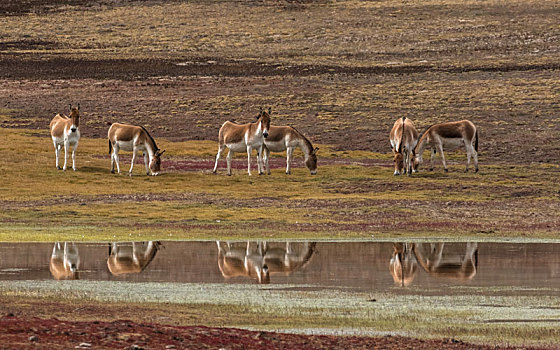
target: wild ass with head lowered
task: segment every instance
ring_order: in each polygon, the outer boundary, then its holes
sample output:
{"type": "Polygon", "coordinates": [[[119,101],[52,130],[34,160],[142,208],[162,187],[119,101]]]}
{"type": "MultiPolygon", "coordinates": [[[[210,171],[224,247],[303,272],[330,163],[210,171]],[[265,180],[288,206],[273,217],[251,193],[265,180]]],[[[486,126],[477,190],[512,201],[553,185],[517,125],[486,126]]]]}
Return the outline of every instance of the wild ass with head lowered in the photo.
{"type": "Polygon", "coordinates": [[[311,175],[315,175],[317,172],[317,158],[316,154],[319,148],[314,148],[311,142],[302,134],[294,128],[289,126],[270,126],[268,137],[264,141],[265,146],[264,151],[264,161],[268,175],[271,174],[269,166],[269,158],[270,152],[281,152],[286,151],[287,155],[286,174],[291,174],[291,162],[294,149],[299,147],[303,151],[305,159],[305,164],[311,175]]]}
{"type": "Polygon", "coordinates": [[[147,242],[117,243],[117,242],[110,243],[109,248],[109,256],[107,260],[107,265],[110,272],[115,276],[119,275],[137,273],[144,271],[153,260],[160,249],[161,243],[158,241],[149,241],[147,242]]]}
{"type": "Polygon", "coordinates": [[[59,156],[61,147],[64,146],[65,155],[63,168],[64,172],[67,168],[67,162],[68,150],[71,145],[73,147],[72,154],[72,169],[76,171],[75,159],[76,151],[80,137],[79,125],[80,117],[79,113],[80,105],[73,107],[70,103],[70,116],[68,117],[62,114],[58,114],[50,121],[50,131],[55,150],[56,162],[56,166],[60,171],[59,160],[59,156]]]}
{"type": "Polygon", "coordinates": [[[423,162],[422,158],[422,154],[426,148],[432,148],[431,161],[431,166],[430,170],[433,170],[436,150],[440,153],[445,172],[448,171],[443,151],[443,146],[459,146],[464,144],[467,154],[467,162],[465,171],[467,173],[471,159],[471,155],[474,159],[475,172],[478,172],[478,134],[477,129],[473,123],[467,120],[452,122],[447,122],[433,125],[427,128],[421,135],[414,151],[415,161],[414,167],[417,169],[419,165],[423,162]]]}
{"type": "Polygon", "coordinates": [[[139,151],[143,152],[144,161],[146,169],[146,175],[152,174],[154,176],[158,175],[161,167],[161,156],[165,151],[161,151],[157,146],[155,141],[144,127],[117,123],[113,123],[108,131],[109,147],[109,152],[111,155],[111,173],[114,173],[115,163],[117,167],[117,172],[120,173],[119,158],[118,154],[120,149],[127,151],[132,151],[132,155],[131,166],[128,174],[132,176],[133,167],[135,162],[136,156],[139,151]]]}
{"type": "Polygon", "coordinates": [[[251,175],[251,154],[253,149],[257,149],[257,162],[259,175],[264,174],[264,169],[262,159],[262,155],[264,144],[264,139],[269,136],[271,108],[267,112],[261,109],[259,114],[255,123],[240,124],[230,121],[226,121],[221,127],[219,131],[219,147],[213,172],[216,173],[221,154],[227,146],[229,150],[227,157],[227,175],[231,175],[231,160],[235,152],[247,152],[248,158],[248,174],[251,175]]]}
{"type": "Polygon", "coordinates": [[[401,172],[410,174],[416,170],[413,167],[413,151],[418,141],[418,132],[414,126],[413,122],[409,119],[405,117],[402,117],[395,122],[390,134],[390,141],[394,157],[394,175],[400,175],[401,172]]]}

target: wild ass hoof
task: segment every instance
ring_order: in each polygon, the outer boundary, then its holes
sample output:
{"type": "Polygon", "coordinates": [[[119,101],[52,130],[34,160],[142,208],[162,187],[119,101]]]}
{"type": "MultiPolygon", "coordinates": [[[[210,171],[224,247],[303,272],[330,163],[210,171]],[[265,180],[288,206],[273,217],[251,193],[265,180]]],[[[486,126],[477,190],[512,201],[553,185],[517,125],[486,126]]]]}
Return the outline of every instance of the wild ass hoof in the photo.
{"type": "Polygon", "coordinates": [[[444,172],[446,172],[447,174],[448,170],[447,167],[446,169],[445,167],[444,172]]]}
{"type": "Polygon", "coordinates": [[[259,172],[259,176],[264,175],[264,172],[259,172]]]}
{"type": "Polygon", "coordinates": [[[58,166],[57,165],[57,170],[62,170],[62,167],[58,166]]]}
{"type": "Polygon", "coordinates": [[[475,173],[478,173],[479,169],[477,168],[475,168],[475,173]]]}
{"type": "Polygon", "coordinates": [[[115,171],[113,170],[110,171],[111,174],[115,174],[115,171]]]}

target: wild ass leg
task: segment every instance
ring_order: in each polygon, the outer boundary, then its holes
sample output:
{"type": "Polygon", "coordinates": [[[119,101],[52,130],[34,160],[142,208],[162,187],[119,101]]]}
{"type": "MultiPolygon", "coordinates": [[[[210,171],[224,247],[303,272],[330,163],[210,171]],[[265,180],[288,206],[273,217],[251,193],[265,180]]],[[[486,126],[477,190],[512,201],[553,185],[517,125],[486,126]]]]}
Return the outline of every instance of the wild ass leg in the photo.
{"type": "Polygon", "coordinates": [[[133,148],[132,156],[131,165],[129,172],[129,176],[132,176],[132,173],[134,165],[136,159],[137,149],[135,148],[133,148]]]}
{"type": "Polygon", "coordinates": [[[445,158],[443,150],[443,145],[440,143],[437,147],[441,157],[443,166],[445,172],[448,172],[448,168],[447,167],[445,158]]]}
{"type": "Polygon", "coordinates": [[[435,162],[436,153],[436,149],[434,148],[430,151],[431,155],[431,169],[430,167],[429,171],[433,171],[435,162]]]}
{"type": "Polygon", "coordinates": [[[143,156],[146,170],[146,175],[149,175],[148,160],[148,156],[146,152],[143,152],[143,156]]]}
{"type": "Polygon", "coordinates": [[[269,149],[265,147],[263,151],[263,157],[264,157],[263,161],[265,165],[267,174],[270,175],[271,175],[271,173],[269,165],[269,159],[270,151],[269,149]]]}
{"type": "Polygon", "coordinates": [[[248,175],[251,176],[251,165],[250,167],[251,159],[252,148],[251,146],[247,146],[248,163],[248,175]]]}
{"type": "Polygon", "coordinates": [[[213,173],[215,174],[217,170],[218,165],[218,161],[220,158],[221,154],[225,148],[225,145],[219,145],[218,152],[216,156],[215,167],[214,165],[213,173]]]}
{"type": "Polygon", "coordinates": [[[232,175],[231,165],[231,161],[234,153],[231,149],[229,149],[228,154],[226,159],[227,161],[227,175],[230,176],[232,175]]]}
{"type": "Polygon", "coordinates": [[[286,174],[289,175],[291,174],[291,164],[293,152],[293,147],[287,147],[287,149],[286,174]]]}
{"type": "Polygon", "coordinates": [[[119,158],[119,154],[118,156],[119,149],[117,145],[115,144],[113,149],[113,153],[115,161],[117,167],[117,171],[120,175],[120,169],[119,158]]]}
{"type": "Polygon", "coordinates": [[[53,139],[53,142],[55,150],[56,167],[59,171],[61,169],[59,165],[59,155],[61,147],[60,145],[57,145],[56,140],[53,139]]]}
{"type": "Polygon", "coordinates": [[[63,171],[66,171],[67,167],[67,158],[69,145],[67,141],[65,141],[64,144],[65,157],[64,160],[63,171]]]}
{"type": "Polygon", "coordinates": [[[76,171],[75,158],[76,160],[76,150],[78,146],[78,142],[76,142],[73,147],[72,156],[72,165],[73,171],[76,171]]]}
{"type": "Polygon", "coordinates": [[[474,160],[475,172],[476,174],[479,170],[478,165],[478,154],[476,150],[473,150],[473,156],[474,160]]]}
{"type": "Polygon", "coordinates": [[[474,150],[473,151],[472,145],[468,145],[466,142],[465,145],[467,156],[467,161],[466,165],[465,172],[468,172],[469,166],[471,161],[471,157],[474,150]]]}
{"type": "Polygon", "coordinates": [[[264,146],[262,144],[261,146],[258,150],[257,148],[257,160],[259,175],[263,175],[264,173],[263,153],[264,146]]]}

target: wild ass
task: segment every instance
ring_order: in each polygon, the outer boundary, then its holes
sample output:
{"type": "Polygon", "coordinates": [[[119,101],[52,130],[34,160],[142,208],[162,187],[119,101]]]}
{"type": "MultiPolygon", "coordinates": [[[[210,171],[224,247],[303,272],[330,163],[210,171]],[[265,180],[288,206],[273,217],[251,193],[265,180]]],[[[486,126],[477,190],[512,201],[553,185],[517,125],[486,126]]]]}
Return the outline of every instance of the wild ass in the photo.
{"type": "Polygon", "coordinates": [[[107,260],[107,265],[110,272],[114,275],[137,273],[144,271],[151,262],[152,262],[160,248],[161,242],[148,241],[150,242],[114,243],[109,244],[109,256],[107,260]]]}
{"type": "Polygon", "coordinates": [[[291,162],[294,149],[299,147],[303,151],[305,159],[305,164],[311,175],[315,175],[317,172],[317,158],[316,154],[319,148],[314,148],[311,142],[302,134],[294,128],[289,126],[270,126],[268,137],[264,141],[264,161],[268,175],[271,174],[269,166],[269,158],[270,152],[287,152],[286,170],[286,174],[291,174],[291,162]]]}
{"type": "Polygon", "coordinates": [[[395,122],[390,134],[390,141],[394,157],[394,175],[400,175],[401,171],[405,174],[410,174],[416,170],[413,167],[413,151],[418,141],[418,132],[414,126],[413,122],[409,119],[405,117],[402,117],[395,122]]]}
{"type": "Polygon", "coordinates": [[[72,169],[76,171],[75,159],[76,151],[80,137],[79,125],[80,117],[79,113],[80,105],[73,107],[70,103],[70,118],[63,114],[58,114],[50,121],[50,131],[55,150],[56,162],[56,166],[60,171],[59,160],[59,155],[61,147],[64,146],[65,156],[62,170],[66,171],[67,167],[67,156],[69,147],[72,146],[72,169]]]}
{"type": "Polygon", "coordinates": [[[390,272],[393,278],[394,282],[399,284],[404,287],[410,285],[416,276],[417,268],[418,263],[413,253],[414,247],[414,243],[393,243],[393,251],[389,266],[390,272]]]}
{"type": "Polygon", "coordinates": [[[113,123],[108,130],[109,150],[109,154],[111,154],[111,173],[114,173],[115,163],[117,167],[117,172],[120,173],[119,158],[118,154],[120,149],[127,151],[132,151],[132,155],[131,166],[128,175],[132,176],[133,167],[135,162],[136,156],[139,151],[143,152],[144,161],[146,169],[146,175],[152,174],[154,176],[158,176],[161,165],[161,156],[165,151],[160,151],[155,141],[144,127],[117,123],[113,123]]]}
{"type": "Polygon", "coordinates": [[[249,240],[245,247],[235,246],[231,243],[223,243],[217,240],[218,252],[218,266],[222,274],[226,278],[230,278],[240,276],[246,276],[257,280],[257,283],[264,284],[270,283],[270,278],[268,266],[264,263],[264,257],[263,244],[257,241],[256,249],[253,249],[249,240]]]}
{"type": "Polygon", "coordinates": [[[79,275],[78,271],[80,263],[80,258],[78,250],[74,243],[69,244],[68,242],[64,242],[63,247],[60,242],[56,242],[54,245],[50,260],[49,269],[54,278],[58,280],[75,279],[79,279],[79,275]]]}
{"type": "Polygon", "coordinates": [[[257,162],[259,175],[264,174],[264,169],[262,161],[262,153],[264,145],[264,139],[269,136],[271,108],[269,108],[268,113],[261,108],[261,110],[255,122],[246,124],[238,124],[231,121],[226,121],[221,127],[219,131],[219,147],[213,172],[216,173],[218,165],[218,161],[226,146],[229,150],[227,157],[227,175],[231,176],[231,160],[235,152],[242,152],[246,151],[248,156],[248,174],[251,175],[251,156],[253,148],[257,150],[257,162]]]}
{"type": "Polygon", "coordinates": [[[444,243],[417,243],[414,248],[414,252],[417,260],[424,270],[434,277],[452,279],[463,281],[471,280],[477,274],[478,258],[478,248],[477,243],[466,243],[465,254],[456,254],[449,256],[444,260],[443,253],[444,243]]]}
{"type": "Polygon", "coordinates": [[[459,146],[464,143],[467,154],[467,162],[465,172],[468,172],[469,165],[471,160],[471,156],[474,157],[474,162],[475,172],[478,172],[478,133],[474,124],[467,120],[452,122],[447,122],[433,125],[427,128],[421,135],[413,153],[415,157],[414,166],[417,169],[419,165],[423,163],[422,154],[426,148],[432,148],[431,161],[431,166],[430,171],[433,170],[436,150],[440,153],[445,172],[448,171],[445,158],[443,151],[443,146],[459,146]]]}

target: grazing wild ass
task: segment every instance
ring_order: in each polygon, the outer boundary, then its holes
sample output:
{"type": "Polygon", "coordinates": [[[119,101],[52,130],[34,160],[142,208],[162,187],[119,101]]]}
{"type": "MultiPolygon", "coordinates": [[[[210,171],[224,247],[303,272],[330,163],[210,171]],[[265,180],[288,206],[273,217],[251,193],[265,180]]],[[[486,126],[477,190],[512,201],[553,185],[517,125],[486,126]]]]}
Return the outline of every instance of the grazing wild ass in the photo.
{"type": "Polygon", "coordinates": [[[231,160],[235,152],[247,152],[248,158],[248,174],[251,175],[251,154],[253,149],[257,149],[257,162],[259,175],[264,174],[264,169],[262,159],[262,155],[264,144],[264,139],[269,136],[271,108],[269,108],[268,113],[261,108],[259,115],[254,123],[242,124],[238,124],[227,120],[221,127],[219,131],[219,147],[213,171],[214,175],[217,170],[218,164],[221,154],[227,146],[229,150],[227,157],[227,175],[231,175],[231,160]]]}
{"type": "Polygon", "coordinates": [[[80,137],[79,125],[80,117],[79,113],[80,105],[73,107],[70,103],[70,116],[58,114],[50,121],[50,131],[55,150],[56,162],[56,166],[60,171],[59,160],[59,156],[61,147],[64,146],[65,155],[63,168],[64,172],[67,168],[67,158],[70,145],[73,147],[72,154],[72,169],[76,172],[75,157],[76,151],[80,137]]]}
{"type": "Polygon", "coordinates": [[[156,241],[149,241],[147,242],[117,243],[115,242],[109,245],[109,256],[107,260],[107,265],[110,272],[115,276],[123,274],[139,273],[145,270],[150,263],[152,262],[160,248],[161,243],[156,241]]]}
{"type": "Polygon", "coordinates": [[[230,278],[240,276],[244,276],[256,279],[257,283],[262,284],[266,284],[270,283],[270,276],[268,267],[264,261],[264,250],[262,242],[257,242],[256,249],[253,249],[250,241],[248,241],[245,247],[236,246],[232,243],[223,243],[217,240],[218,252],[218,266],[222,274],[226,278],[230,278]]]}
{"type": "Polygon", "coordinates": [[[395,122],[390,134],[390,141],[394,157],[394,167],[395,165],[394,175],[400,175],[401,171],[409,175],[416,170],[413,167],[413,151],[418,141],[418,132],[414,126],[413,122],[409,119],[405,117],[402,117],[395,122]]]}
{"type": "Polygon", "coordinates": [[[78,250],[74,243],[64,242],[63,247],[60,242],[56,242],[54,245],[50,260],[49,269],[54,278],[58,280],[79,279],[79,275],[78,271],[80,263],[80,258],[78,250]]]}
{"type": "Polygon", "coordinates": [[[302,134],[292,127],[288,126],[270,126],[268,137],[264,141],[264,162],[266,166],[267,174],[271,174],[269,166],[269,158],[270,152],[281,152],[286,151],[287,155],[286,174],[291,174],[291,162],[294,149],[298,147],[303,151],[305,159],[305,164],[311,175],[315,175],[317,172],[317,158],[316,154],[319,148],[314,148],[311,142],[302,134]]]}
{"type": "Polygon", "coordinates": [[[447,172],[448,171],[443,150],[443,146],[453,146],[457,147],[464,144],[467,154],[467,162],[465,171],[467,173],[471,159],[471,156],[474,157],[474,162],[475,172],[478,172],[478,134],[477,129],[473,123],[467,120],[453,122],[447,122],[433,125],[427,128],[421,135],[414,151],[415,160],[414,161],[414,167],[417,169],[419,165],[423,163],[422,154],[426,148],[434,149],[431,153],[431,166],[430,171],[433,170],[436,150],[440,153],[444,169],[447,172]]]}
{"type": "Polygon", "coordinates": [[[117,167],[117,172],[120,173],[119,158],[118,154],[120,149],[127,151],[132,151],[132,155],[131,166],[128,174],[132,176],[133,167],[135,162],[136,156],[139,151],[143,152],[144,161],[146,169],[146,175],[152,174],[154,176],[158,175],[161,167],[161,156],[165,151],[160,151],[157,146],[155,141],[144,127],[117,123],[112,123],[108,131],[109,149],[109,154],[111,154],[111,173],[114,173],[115,163],[117,167]]]}

